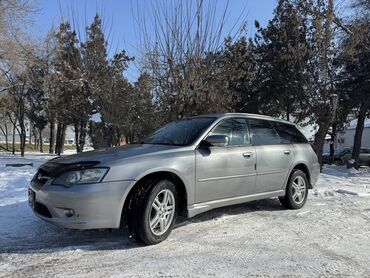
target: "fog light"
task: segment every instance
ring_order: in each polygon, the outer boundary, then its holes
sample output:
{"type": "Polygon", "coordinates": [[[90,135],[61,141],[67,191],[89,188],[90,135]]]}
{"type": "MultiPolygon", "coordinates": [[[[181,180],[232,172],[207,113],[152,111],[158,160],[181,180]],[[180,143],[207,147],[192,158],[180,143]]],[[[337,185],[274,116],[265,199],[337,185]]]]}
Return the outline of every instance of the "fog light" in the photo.
{"type": "Polygon", "coordinates": [[[68,216],[68,218],[73,216],[74,214],[74,210],[72,209],[64,209],[64,213],[67,218],[68,216]]]}

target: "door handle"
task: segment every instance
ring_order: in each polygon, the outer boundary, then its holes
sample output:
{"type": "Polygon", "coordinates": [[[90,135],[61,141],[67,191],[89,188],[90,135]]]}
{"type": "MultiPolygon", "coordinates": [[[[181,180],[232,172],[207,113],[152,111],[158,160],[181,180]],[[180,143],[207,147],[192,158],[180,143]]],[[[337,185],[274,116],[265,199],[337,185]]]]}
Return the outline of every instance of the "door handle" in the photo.
{"type": "Polygon", "coordinates": [[[285,150],[284,153],[286,155],[288,155],[292,152],[289,150],[285,150]]]}
{"type": "Polygon", "coordinates": [[[251,152],[245,152],[244,154],[243,152],[243,157],[247,158],[251,158],[253,155],[253,153],[251,152]]]}

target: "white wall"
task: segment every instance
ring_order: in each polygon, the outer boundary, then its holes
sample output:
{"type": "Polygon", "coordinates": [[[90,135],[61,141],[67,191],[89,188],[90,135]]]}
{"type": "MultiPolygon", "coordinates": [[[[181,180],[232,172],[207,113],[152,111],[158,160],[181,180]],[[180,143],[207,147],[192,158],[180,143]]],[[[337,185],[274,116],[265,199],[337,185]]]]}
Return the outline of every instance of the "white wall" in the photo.
{"type": "MultiPolygon", "coordinates": [[[[338,139],[341,138],[343,139],[343,142],[338,143],[338,147],[352,147],[354,142],[355,131],[357,130],[353,129],[347,129],[343,133],[339,135],[338,139]]],[[[361,146],[365,148],[370,148],[370,127],[367,127],[363,129],[362,142],[361,146]]]]}

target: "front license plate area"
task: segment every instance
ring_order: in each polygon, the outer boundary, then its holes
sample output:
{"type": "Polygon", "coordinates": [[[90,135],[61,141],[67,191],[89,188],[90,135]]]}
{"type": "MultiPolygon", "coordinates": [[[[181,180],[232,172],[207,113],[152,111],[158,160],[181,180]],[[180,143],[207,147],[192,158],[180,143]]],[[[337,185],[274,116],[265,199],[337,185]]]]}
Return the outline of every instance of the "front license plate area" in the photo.
{"type": "Polygon", "coordinates": [[[33,211],[35,208],[35,193],[32,189],[28,189],[28,200],[29,204],[33,211]]]}

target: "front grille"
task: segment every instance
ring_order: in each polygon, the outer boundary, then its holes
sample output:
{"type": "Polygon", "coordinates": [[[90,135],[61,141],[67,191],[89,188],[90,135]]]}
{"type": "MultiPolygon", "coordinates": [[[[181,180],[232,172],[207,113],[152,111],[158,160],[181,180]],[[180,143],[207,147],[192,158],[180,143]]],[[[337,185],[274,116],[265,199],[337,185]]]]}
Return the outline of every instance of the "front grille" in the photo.
{"type": "Polygon", "coordinates": [[[41,215],[48,218],[52,218],[52,217],[47,207],[44,205],[38,202],[36,202],[35,205],[35,212],[36,212],[41,215]]]}

